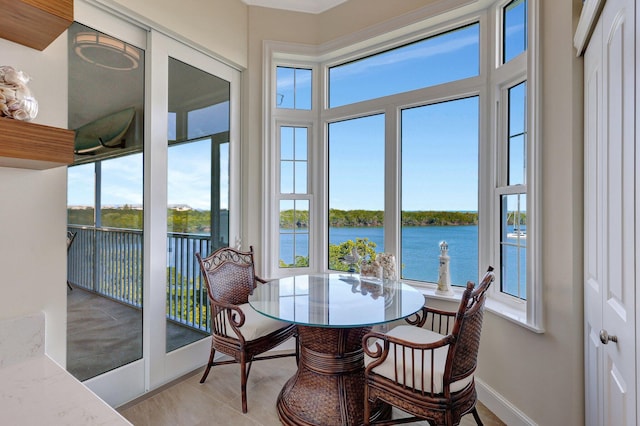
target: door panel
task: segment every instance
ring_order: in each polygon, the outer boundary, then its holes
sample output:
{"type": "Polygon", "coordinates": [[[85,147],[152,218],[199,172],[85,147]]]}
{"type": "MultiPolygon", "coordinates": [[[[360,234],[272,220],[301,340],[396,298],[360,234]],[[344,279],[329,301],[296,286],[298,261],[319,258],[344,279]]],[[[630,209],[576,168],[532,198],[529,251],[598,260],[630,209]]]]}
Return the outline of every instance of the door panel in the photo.
{"type": "Polygon", "coordinates": [[[602,125],[602,102],[601,98],[602,86],[602,27],[597,25],[584,58],[585,86],[585,166],[584,187],[585,261],[585,285],[584,289],[585,311],[585,404],[586,408],[585,419],[587,425],[602,425],[603,414],[600,410],[602,394],[602,384],[599,372],[602,364],[599,334],[602,323],[602,297],[601,293],[602,269],[602,229],[600,216],[601,204],[599,198],[602,192],[599,187],[601,180],[599,162],[602,157],[599,153],[602,125]]]}
{"type": "Polygon", "coordinates": [[[68,127],[78,131],[75,143],[74,165],[68,171],[68,228],[77,233],[68,255],[68,278],[74,289],[68,291],[67,308],[67,370],[111,405],[118,405],[144,393],[143,326],[142,317],[144,312],[142,288],[143,224],[143,146],[144,140],[146,31],[84,2],[75,2],[75,21],[68,29],[68,127]]]}
{"type": "Polygon", "coordinates": [[[585,322],[586,424],[636,425],[636,388],[635,271],[636,252],[635,197],[635,47],[634,2],[630,0],[609,0],[604,8],[585,55],[585,322]],[[603,338],[601,330],[614,337],[611,341],[603,338]]]}
{"type": "MultiPolygon", "coordinates": [[[[239,72],[153,29],[149,34],[151,48],[150,91],[153,95],[150,109],[152,120],[148,128],[152,156],[145,165],[150,176],[144,193],[149,194],[145,219],[149,272],[145,275],[146,309],[145,322],[151,325],[147,329],[147,389],[153,389],[196,369],[207,362],[211,339],[206,331],[197,329],[206,322],[206,297],[199,284],[199,269],[193,253],[210,251],[212,247],[238,240],[238,182],[236,162],[239,148],[239,72]],[[168,205],[188,203],[192,207],[210,211],[210,226],[200,223],[196,228],[185,222],[185,228],[175,228],[182,222],[168,218],[168,205]],[[201,120],[194,116],[215,109],[217,105],[224,106],[218,112],[223,119],[211,119],[211,113],[201,120]],[[176,79],[176,67],[189,72],[188,76],[176,79]],[[195,161],[205,156],[209,159],[204,167],[195,161]],[[193,235],[198,226],[207,236],[193,235]],[[181,152],[204,147],[200,152],[181,152]],[[175,325],[183,329],[176,332],[170,331],[175,325]],[[195,187],[197,195],[189,195],[195,187]],[[208,243],[214,235],[216,243],[208,243]],[[179,182],[188,182],[181,186],[175,186],[179,182]],[[226,186],[219,182],[224,177],[226,186]]],[[[182,215],[186,222],[203,215],[193,210],[172,209],[172,215],[182,215]]]]}
{"type": "Polygon", "coordinates": [[[606,164],[605,213],[606,280],[604,284],[603,329],[611,335],[617,336],[618,341],[603,345],[605,368],[604,374],[606,394],[604,408],[605,424],[629,425],[635,423],[635,383],[627,381],[635,378],[635,319],[634,315],[635,297],[635,229],[634,216],[635,194],[634,182],[635,156],[634,101],[635,70],[633,1],[615,0],[607,3],[602,18],[604,32],[603,59],[606,66],[603,75],[606,93],[603,99],[605,103],[604,138],[606,164]]]}

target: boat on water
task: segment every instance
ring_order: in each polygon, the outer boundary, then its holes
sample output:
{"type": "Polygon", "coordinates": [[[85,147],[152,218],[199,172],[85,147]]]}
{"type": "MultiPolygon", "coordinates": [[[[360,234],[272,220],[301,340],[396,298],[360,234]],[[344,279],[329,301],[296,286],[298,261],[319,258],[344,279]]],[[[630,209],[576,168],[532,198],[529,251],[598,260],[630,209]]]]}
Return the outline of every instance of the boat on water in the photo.
{"type": "Polygon", "coordinates": [[[526,230],[518,229],[515,230],[507,233],[507,238],[526,238],[526,230]]]}

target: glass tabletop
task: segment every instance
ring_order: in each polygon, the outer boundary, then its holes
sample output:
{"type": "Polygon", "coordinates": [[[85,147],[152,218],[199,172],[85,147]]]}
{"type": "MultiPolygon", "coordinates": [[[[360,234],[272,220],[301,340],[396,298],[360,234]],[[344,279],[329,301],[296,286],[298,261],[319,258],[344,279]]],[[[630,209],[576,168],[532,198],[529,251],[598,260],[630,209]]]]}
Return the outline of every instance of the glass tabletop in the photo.
{"type": "Polygon", "coordinates": [[[369,277],[361,277],[357,274],[336,273],[330,274],[300,275],[275,280],[259,285],[249,297],[249,303],[256,310],[269,317],[297,324],[321,327],[360,327],[386,323],[409,316],[419,310],[425,303],[424,295],[412,286],[399,281],[369,277]]]}

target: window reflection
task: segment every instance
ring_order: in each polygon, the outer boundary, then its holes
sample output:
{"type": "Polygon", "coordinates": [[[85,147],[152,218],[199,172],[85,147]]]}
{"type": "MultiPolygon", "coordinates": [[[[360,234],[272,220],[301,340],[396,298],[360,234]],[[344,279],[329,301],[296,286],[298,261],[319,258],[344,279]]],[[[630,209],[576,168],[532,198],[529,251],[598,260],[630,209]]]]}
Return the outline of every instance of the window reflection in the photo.
{"type": "Polygon", "coordinates": [[[69,127],[76,130],[74,165],[68,170],[68,230],[77,234],[68,251],[68,281],[72,288],[67,294],[67,370],[80,380],[85,380],[142,358],[142,327],[143,175],[144,51],[121,40],[78,23],[73,23],[68,30],[68,119],[69,127]]]}
{"type": "Polygon", "coordinates": [[[224,80],[176,59],[169,57],[169,95],[167,109],[168,118],[167,223],[168,250],[167,255],[167,343],[166,348],[168,352],[208,336],[210,312],[204,282],[201,278],[195,254],[208,255],[216,249],[229,244],[229,173],[230,83],[224,80]]]}

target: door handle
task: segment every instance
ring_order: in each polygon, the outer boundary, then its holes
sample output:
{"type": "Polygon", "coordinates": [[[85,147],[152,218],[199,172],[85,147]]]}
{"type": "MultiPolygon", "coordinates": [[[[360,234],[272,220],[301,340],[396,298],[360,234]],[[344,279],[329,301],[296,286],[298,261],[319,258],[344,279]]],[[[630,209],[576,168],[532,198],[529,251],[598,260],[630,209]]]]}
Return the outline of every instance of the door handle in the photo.
{"type": "Polygon", "coordinates": [[[603,329],[602,329],[599,334],[600,340],[603,344],[608,344],[609,340],[617,343],[618,339],[617,336],[613,335],[609,335],[607,331],[603,329]]]}

